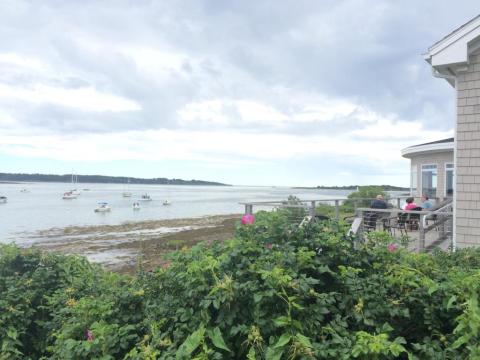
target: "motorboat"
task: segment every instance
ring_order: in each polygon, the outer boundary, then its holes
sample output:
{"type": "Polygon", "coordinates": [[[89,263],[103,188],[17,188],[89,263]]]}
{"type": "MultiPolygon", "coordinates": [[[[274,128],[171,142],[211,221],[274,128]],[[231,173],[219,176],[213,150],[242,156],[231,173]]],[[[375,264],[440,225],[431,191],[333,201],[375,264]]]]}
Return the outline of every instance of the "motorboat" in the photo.
{"type": "Polygon", "coordinates": [[[0,196],[0,203],[7,203],[7,197],[5,196],[0,196]]]}
{"type": "Polygon", "coordinates": [[[152,197],[151,199],[150,195],[146,194],[143,194],[139,200],[140,201],[152,201],[152,197]]]}
{"type": "Polygon", "coordinates": [[[98,205],[97,208],[93,211],[98,212],[109,212],[111,211],[111,207],[108,204],[108,202],[98,202],[98,205]]]}
{"type": "Polygon", "coordinates": [[[62,199],[76,199],[77,197],[78,196],[74,194],[70,191],[63,193],[62,199]]]}
{"type": "Polygon", "coordinates": [[[164,200],[163,203],[164,206],[172,205],[170,204],[172,203],[168,200],[164,200]]]}
{"type": "Polygon", "coordinates": [[[80,191],[76,189],[72,189],[71,191],[70,189],[70,193],[71,193],[76,196],[80,195],[80,191]]]}
{"type": "Polygon", "coordinates": [[[139,203],[138,202],[134,202],[132,208],[133,206],[133,210],[140,210],[140,208],[141,208],[139,203]]]}

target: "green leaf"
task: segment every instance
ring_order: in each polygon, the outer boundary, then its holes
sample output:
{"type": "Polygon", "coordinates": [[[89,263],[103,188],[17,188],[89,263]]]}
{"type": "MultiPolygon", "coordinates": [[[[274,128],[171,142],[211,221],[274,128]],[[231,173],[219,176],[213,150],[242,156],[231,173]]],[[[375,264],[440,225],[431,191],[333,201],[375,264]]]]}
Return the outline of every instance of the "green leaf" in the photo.
{"type": "Polygon", "coordinates": [[[8,328],[7,332],[7,336],[11,339],[16,340],[18,336],[18,334],[15,328],[9,327],[11,328],[8,328]]]}
{"type": "Polygon", "coordinates": [[[456,302],[457,298],[454,294],[453,296],[449,297],[451,298],[449,299],[446,307],[448,311],[451,307],[452,307],[455,302],[456,302]]]}
{"type": "Polygon", "coordinates": [[[274,348],[279,348],[283,347],[290,342],[292,336],[289,334],[286,333],[282,334],[277,342],[273,347],[274,348]]]}
{"type": "Polygon", "coordinates": [[[280,327],[286,326],[290,325],[291,321],[291,319],[286,316],[281,316],[273,320],[275,326],[280,327]]]}
{"type": "Polygon", "coordinates": [[[297,341],[303,345],[304,346],[308,348],[312,348],[313,347],[308,337],[305,336],[299,333],[295,336],[297,340],[297,341]]]}
{"type": "Polygon", "coordinates": [[[179,348],[176,354],[176,359],[181,359],[186,358],[194,352],[201,343],[204,338],[205,333],[205,329],[202,324],[202,326],[190,335],[186,339],[179,348]]]}
{"type": "Polygon", "coordinates": [[[283,348],[276,348],[268,347],[265,354],[265,360],[280,360],[284,351],[283,348]]]}
{"type": "Polygon", "coordinates": [[[214,327],[213,331],[208,331],[208,335],[212,342],[217,348],[225,350],[229,352],[231,352],[231,351],[225,343],[220,330],[218,327],[214,327]]]}

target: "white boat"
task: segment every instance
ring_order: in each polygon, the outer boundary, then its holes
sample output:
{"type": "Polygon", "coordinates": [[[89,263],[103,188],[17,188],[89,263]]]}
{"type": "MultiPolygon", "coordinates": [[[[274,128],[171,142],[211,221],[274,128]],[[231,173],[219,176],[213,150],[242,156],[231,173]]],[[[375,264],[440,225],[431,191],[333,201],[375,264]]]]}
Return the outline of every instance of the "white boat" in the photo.
{"type": "Polygon", "coordinates": [[[77,197],[77,195],[73,194],[70,190],[69,192],[65,192],[62,197],[62,199],[76,199],[77,197]]]}
{"type": "Polygon", "coordinates": [[[151,199],[150,195],[146,194],[143,194],[140,199],[137,200],[142,201],[152,201],[152,197],[151,199]]]}
{"type": "Polygon", "coordinates": [[[163,205],[166,206],[171,205],[171,202],[168,200],[164,200],[163,205]]]}
{"type": "Polygon", "coordinates": [[[7,197],[3,196],[0,196],[0,203],[7,203],[7,197]]]}
{"type": "Polygon", "coordinates": [[[133,210],[140,210],[140,208],[141,208],[139,203],[138,202],[134,202],[132,208],[133,206],[133,210]]]}
{"type": "Polygon", "coordinates": [[[76,196],[80,195],[80,191],[76,189],[72,189],[71,191],[70,189],[70,193],[71,193],[76,196]]]}
{"type": "Polygon", "coordinates": [[[109,212],[111,211],[111,207],[109,206],[107,202],[99,202],[97,208],[96,207],[94,211],[97,212],[109,212]]]}

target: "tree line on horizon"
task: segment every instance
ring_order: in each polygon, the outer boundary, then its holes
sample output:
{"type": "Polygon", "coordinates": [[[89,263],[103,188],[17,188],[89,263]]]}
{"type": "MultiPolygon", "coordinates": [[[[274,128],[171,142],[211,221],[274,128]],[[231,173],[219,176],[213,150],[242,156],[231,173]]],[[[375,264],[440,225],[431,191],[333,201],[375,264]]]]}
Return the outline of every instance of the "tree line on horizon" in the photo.
{"type": "MultiPolygon", "coordinates": [[[[228,184],[217,182],[198,180],[193,179],[191,180],[160,178],[153,178],[149,179],[143,178],[138,178],[119,176],[87,175],[75,175],[76,182],[87,183],[114,183],[123,184],[127,183],[134,184],[153,184],[190,185],[205,185],[228,186],[228,184]]],[[[58,175],[48,174],[33,174],[11,173],[0,173],[0,182],[14,182],[18,181],[35,182],[71,182],[72,178],[71,174],[58,175]]]]}

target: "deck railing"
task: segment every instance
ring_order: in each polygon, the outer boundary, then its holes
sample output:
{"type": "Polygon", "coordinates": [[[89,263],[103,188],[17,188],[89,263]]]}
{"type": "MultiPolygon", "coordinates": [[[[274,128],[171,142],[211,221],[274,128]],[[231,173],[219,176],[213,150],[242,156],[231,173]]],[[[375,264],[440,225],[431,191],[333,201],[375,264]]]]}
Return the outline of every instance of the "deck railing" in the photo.
{"type": "MultiPolygon", "coordinates": [[[[414,247],[411,249],[420,252],[432,250],[435,247],[445,244],[449,247],[453,247],[452,240],[453,228],[452,230],[453,219],[452,204],[449,204],[435,211],[429,211],[425,210],[419,211],[395,209],[384,209],[358,208],[356,211],[356,218],[365,219],[365,214],[377,213],[379,219],[386,218],[392,219],[397,218],[404,214],[408,215],[410,218],[416,215],[418,221],[411,221],[405,225],[405,233],[408,238],[408,231],[410,231],[410,236],[415,242],[414,247]],[[415,224],[414,228],[411,224],[415,224]],[[409,230],[407,226],[411,226],[409,230]]],[[[365,230],[364,221],[357,235],[362,237],[365,230]]]]}
{"type": "MultiPolygon", "coordinates": [[[[253,214],[255,210],[263,210],[284,208],[293,209],[304,209],[306,214],[310,216],[317,215],[317,209],[320,204],[326,204],[334,206],[334,218],[340,221],[340,215],[341,205],[347,201],[353,204],[354,217],[362,219],[359,223],[360,225],[357,232],[357,236],[362,237],[366,231],[363,221],[365,213],[377,213],[380,220],[383,218],[397,218],[402,214],[414,215],[419,220],[415,222],[415,228],[405,229],[410,233],[410,238],[414,243],[412,250],[421,252],[430,250],[436,246],[446,244],[453,247],[452,241],[453,227],[453,215],[451,202],[440,209],[433,211],[424,210],[420,211],[406,211],[401,209],[402,202],[410,196],[395,196],[387,200],[391,207],[387,209],[376,209],[360,207],[358,205],[367,201],[375,200],[371,198],[357,198],[353,199],[341,198],[333,198],[284,201],[273,201],[241,202],[240,204],[245,206],[245,214],[253,214]]],[[[297,218],[292,218],[291,222],[300,223],[303,219],[304,215],[300,211],[297,218]]],[[[382,230],[381,221],[380,221],[378,230],[382,230]]],[[[438,201],[440,199],[431,199],[438,201]]]]}
{"type": "MultiPolygon", "coordinates": [[[[335,207],[335,219],[340,220],[340,206],[346,202],[353,203],[354,209],[355,210],[359,207],[358,205],[362,202],[375,200],[375,198],[355,198],[349,199],[345,197],[343,198],[332,198],[318,199],[300,200],[297,202],[289,202],[288,200],[280,201],[270,201],[248,202],[240,202],[240,204],[245,206],[245,214],[253,214],[255,208],[265,209],[268,208],[301,208],[306,209],[311,216],[316,214],[317,205],[322,204],[327,204],[335,207]]],[[[392,197],[386,200],[391,206],[396,206],[397,208],[401,208],[402,201],[409,197],[409,195],[398,196],[392,197]]],[[[433,198],[432,200],[437,200],[439,199],[433,198]]]]}

